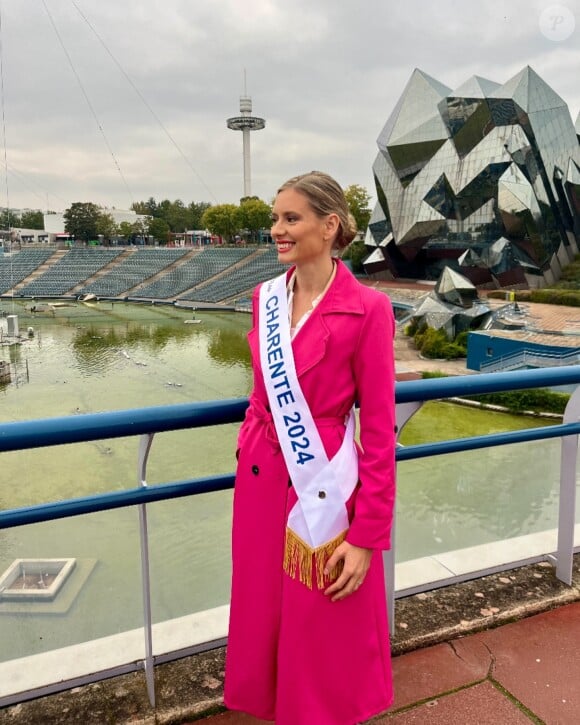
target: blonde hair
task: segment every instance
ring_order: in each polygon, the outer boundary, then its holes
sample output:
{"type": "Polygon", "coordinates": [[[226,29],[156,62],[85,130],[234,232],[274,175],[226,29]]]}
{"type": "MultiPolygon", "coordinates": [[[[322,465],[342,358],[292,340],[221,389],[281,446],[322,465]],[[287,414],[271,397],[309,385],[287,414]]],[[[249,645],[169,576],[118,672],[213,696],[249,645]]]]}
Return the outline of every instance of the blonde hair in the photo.
{"type": "Polygon", "coordinates": [[[333,247],[340,250],[346,248],[357,234],[357,226],[354,218],[350,212],[343,190],[337,182],[328,174],[318,171],[313,171],[288,179],[278,190],[278,194],[285,189],[293,189],[305,196],[316,215],[322,218],[330,214],[336,214],[339,219],[340,225],[333,243],[333,247]]]}

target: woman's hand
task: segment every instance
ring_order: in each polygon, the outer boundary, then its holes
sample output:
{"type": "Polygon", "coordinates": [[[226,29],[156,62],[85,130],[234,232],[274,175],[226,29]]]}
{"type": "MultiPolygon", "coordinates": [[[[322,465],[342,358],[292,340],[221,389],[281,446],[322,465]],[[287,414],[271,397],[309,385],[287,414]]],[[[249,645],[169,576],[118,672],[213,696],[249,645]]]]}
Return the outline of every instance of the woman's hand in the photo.
{"type": "Polygon", "coordinates": [[[342,560],[343,564],[342,572],[336,581],[325,590],[325,595],[331,596],[331,601],[338,601],[345,598],[357,590],[363,583],[370,565],[372,554],[372,549],[361,548],[344,541],[335,550],[326,563],[324,574],[328,576],[334,567],[342,560]]]}

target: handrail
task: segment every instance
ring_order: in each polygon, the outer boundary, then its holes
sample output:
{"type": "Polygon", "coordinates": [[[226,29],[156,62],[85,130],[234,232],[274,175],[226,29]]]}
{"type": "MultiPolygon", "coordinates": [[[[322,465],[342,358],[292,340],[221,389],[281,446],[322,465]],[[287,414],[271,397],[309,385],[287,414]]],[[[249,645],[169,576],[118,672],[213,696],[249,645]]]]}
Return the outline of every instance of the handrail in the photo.
{"type": "MultiPolygon", "coordinates": [[[[246,398],[162,406],[0,424],[0,451],[13,451],[139,435],[151,440],[154,433],[239,422],[243,419],[248,403],[246,398]]],[[[571,580],[574,543],[575,481],[578,440],[580,433],[580,388],[572,395],[562,424],[396,448],[397,462],[430,456],[550,438],[562,438],[561,492],[556,576],[569,584],[571,580]]],[[[0,511],[0,530],[19,526],[131,506],[140,506],[142,518],[141,541],[144,599],[146,604],[149,592],[146,515],[145,508],[147,503],[231,488],[234,482],[233,473],[146,486],[145,482],[146,452],[140,458],[139,474],[142,486],[135,488],[40,504],[30,507],[0,511]]],[[[397,419],[401,428],[423,401],[470,395],[561,385],[580,384],[580,364],[563,369],[559,367],[400,382],[396,384],[397,419]]],[[[135,669],[144,668],[151,705],[155,702],[150,610],[145,606],[144,629],[147,646],[145,661],[131,665],[135,669]]],[[[1,698],[0,706],[39,695],[37,690],[1,698]]],[[[391,549],[384,560],[392,581],[394,571],[394,555],[391,549]]],[[[390,622],[392,627],[395,594],[392,586],[389,595],[390,622]]],[[[81,679],[85,682],[94,681],[95,674],[81,679]]],[[[66,683],[59,681],[57,688],[66,689],[66,683]]]]}
{"type": "Polygon", "coordinates": [[[198,403],[157,406],[71,416],[48,418],[0,424],[0,452],[43,447],[115,438],[231,423],[241,421],[248,404],[247,399],[241,398],[198,403]]]}
{"type": "Polygon", "coordinates": [[[580,365],[563,369],[558,367],[500,373],[494,373],[435,378],[397,383],[396,390],[396,403],[402,403],[416,401],[425,401],[445,398],[505,391],[575,384],[580,383],[580,365]]]}
{"type": "MultiPolygon", "coordinates": [[[[220,491],[232,488],[234,484],[234,474],[224,474],[200,479],[192,479],[156,485],[145,488],[141,487],[52,502],[22,508],[0,511],[0,529],[53,520],[180,497],[220,491]]],[[[511,444],[580,434],[580,422],[499,433],[406,446],[396,448],[396,462],[511,444]]]]}
{"type": "Polygon", "coordinates": [[[514,364],[524,364],[529,360],[546,361],[557,362],[559,368],[566,360],[574,360],[580,363],[580,347],[576,350],[566,352],[558,354],[545,352],[525,348],[505,356],[501,356],[490,361],[482,363],[480,367],[480,372],[488,372],[501,371],[514,364]]]}
{"type": "MultiPolygon", "coordinates": [[[[0,424],[0,452],[27,449],[169,431],[239,422],[243,419],[248,403],[246,397],[219,401],[150,407],[5,423],[0,424]]],[[[567,368],[547,368],[514,372],[481,374],[400,382],[396,384],[396,403],[403,403],[521,389],[580,383],[580,365],[567,368]]]]}

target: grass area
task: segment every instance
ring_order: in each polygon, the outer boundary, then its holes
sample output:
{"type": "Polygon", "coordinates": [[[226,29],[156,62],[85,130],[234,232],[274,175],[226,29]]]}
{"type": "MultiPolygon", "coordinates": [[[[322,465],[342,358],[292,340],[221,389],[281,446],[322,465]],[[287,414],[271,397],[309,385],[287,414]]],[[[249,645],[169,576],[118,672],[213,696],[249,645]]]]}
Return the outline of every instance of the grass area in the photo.
{"type": "Polygon", "coordinates": [[[405,427],[400,437],[400,441],[403,445],[407,445],[483,435],[527,428],[535,428],[552,424],[545,420],[467,407],[440,401],[432,401],[423,405],[420,411],[416,413],[405,427]]]}

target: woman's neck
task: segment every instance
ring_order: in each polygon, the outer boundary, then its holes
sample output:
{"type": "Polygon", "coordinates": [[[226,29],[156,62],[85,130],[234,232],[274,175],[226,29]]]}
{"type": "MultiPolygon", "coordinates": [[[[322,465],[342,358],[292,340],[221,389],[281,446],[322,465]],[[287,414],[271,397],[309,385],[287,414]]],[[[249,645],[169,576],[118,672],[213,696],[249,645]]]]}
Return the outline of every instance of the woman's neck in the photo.
{"type": "Polygon", "coordinates": [[[294,289],[296,294],[298,292],[313,299],[323,293],[327,287],[334,273],[335,267],[334,261],[330,257],[327,262],[314,265],[301,265],[296,267],[295,285],[294,289]]]}

